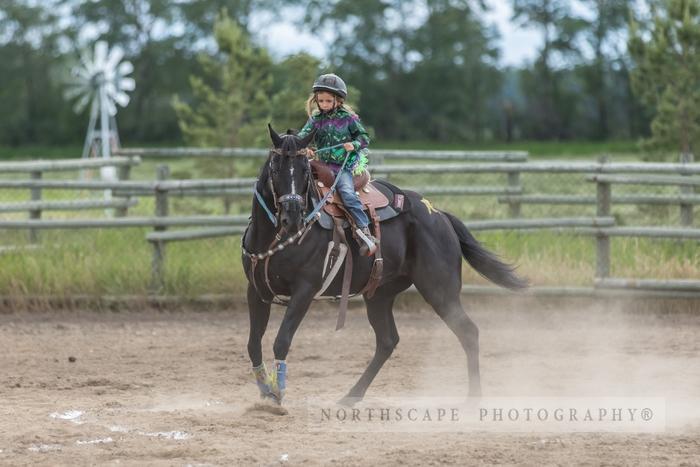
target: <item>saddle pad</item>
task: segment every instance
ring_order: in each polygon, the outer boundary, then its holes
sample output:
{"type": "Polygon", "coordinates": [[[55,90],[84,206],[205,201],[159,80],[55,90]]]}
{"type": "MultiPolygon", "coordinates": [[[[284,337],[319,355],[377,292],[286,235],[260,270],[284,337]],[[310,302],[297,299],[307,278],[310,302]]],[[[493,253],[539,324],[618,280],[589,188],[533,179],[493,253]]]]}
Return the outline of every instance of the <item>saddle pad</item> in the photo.
{"type": "MultiPolygon", "coordinates": [[[[379,218],[380,222],[391,219],[398,216],[401,212],[397,212],[392,206],[386,206],[376,210],[376,213],[379,218]]],[[[320,217],[318,223],[321,227],[327,230],[334,230],[334,222],[332,216],[327,213],[322,209],[320,212],[320,217]]],[[[346,229],[350,227],[349,222],[344,218],[342,225],[343,228],[346,229]]]]}
{"type": "Polygon", "coordinates": [[[394,185],[383,179],[374,179],[373,181],[375,189],[376,188],[383,193],[389,200],[389,205],[399,213],[410,210],[410,200],[404,191],[394,185]]]}

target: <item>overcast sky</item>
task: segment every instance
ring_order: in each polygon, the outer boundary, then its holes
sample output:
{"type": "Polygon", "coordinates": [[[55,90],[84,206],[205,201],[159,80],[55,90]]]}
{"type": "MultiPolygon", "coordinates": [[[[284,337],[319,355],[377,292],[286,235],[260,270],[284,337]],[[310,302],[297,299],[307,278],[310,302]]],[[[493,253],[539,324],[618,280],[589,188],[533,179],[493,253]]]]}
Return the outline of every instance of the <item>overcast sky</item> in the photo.
{"type": "MultiPolygon", "coordinates": [[[[526,61],[531,61],[536,56],[538,48],[541,42],[541,36],[537,31],[516,27],[510,20],[511,13],[510,2],[502,1],[490,1],[491,11],[485,15],[488,22],[496,25],[501,35],[501,65],[519,65],[526,61]]],[[[252,31],[259,31],[257,35],[262,43],[269,48],[275,56],[280,57],[302,51],[306,51],[318,57],[323,57],[325,53],[323,41],[311,34],[298,29],[295,25],[290,22],[271,21],[270,18],[260,17],[253,20],[252,31]]]]}

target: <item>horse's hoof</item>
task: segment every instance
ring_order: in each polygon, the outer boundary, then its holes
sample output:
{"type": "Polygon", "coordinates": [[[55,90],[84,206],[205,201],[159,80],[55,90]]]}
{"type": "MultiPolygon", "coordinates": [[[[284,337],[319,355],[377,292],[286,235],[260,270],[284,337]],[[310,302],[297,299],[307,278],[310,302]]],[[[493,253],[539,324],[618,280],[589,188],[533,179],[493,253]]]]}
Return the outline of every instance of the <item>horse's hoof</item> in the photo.
{"type": "Polygon", "coordinates": [[[284,397],[284,392],[278,392],[274,391],[270,393],[269,397],[279,405],[281,405],[284,397]]]}
{"type": "Polygon", "coordinates": [[[482,397],[482,393],[480,388],[476,388],[478,389],[471,389],[469,392],[468,397],[471,399],[477,399],[482,397]]]}
{"type": "Polygon", "coordinates": [[[261,394],[261,400],[264,401],[268,401],[273,403],[278,406],[282,406],[282,401],[279,397],[274,394],[270,393],[271,394],[261,394]]]}

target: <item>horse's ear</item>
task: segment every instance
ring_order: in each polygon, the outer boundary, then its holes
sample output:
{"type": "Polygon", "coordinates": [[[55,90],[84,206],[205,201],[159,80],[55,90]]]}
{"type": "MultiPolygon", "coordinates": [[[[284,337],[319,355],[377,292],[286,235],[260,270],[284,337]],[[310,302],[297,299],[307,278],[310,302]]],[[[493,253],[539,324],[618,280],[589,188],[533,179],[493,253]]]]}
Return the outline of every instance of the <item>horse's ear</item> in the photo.
{"type": "Polygon", "coordinates": [[[307,135],[300,140],[300,144],[301,148],[303,148],[307,147],[314,137],[316,132],[316,128],[313,128],[307,135]]]}
{"type": "Polygon", "coordinates": [[[270,136],[273,144],[275,148],[279,148],[282,144],[282,140],[278,133],[273,129],[270,123],[268,123],[268,127],[270,136]]]}

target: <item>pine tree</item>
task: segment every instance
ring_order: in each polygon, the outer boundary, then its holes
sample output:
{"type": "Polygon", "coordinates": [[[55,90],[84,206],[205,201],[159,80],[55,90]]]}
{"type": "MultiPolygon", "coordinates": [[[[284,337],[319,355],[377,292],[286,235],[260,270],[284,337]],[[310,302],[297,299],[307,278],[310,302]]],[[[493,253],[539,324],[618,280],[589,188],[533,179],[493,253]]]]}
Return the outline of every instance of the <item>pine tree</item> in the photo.
{"type": "MultiPolygon", "coordinates": [[[[272,61],[266,50],[255,46],[246,31],[223,10],[214,25],[214,34],[219,51],[217,56],[202,54],[199,58],[203,71],[203,76],[190,76],[190,83],[194,100],[191,105],[174,96],[173,104],[184,139],[190,145],[215,147],[240,147],[263,146],[266,141],[265,125],[269,121],[270,109],[270,91],[272,83],[272,61]]],[[[237,175],[236,167],[230,160],[198,160],[196,166],[204,176],[219,178],[231,178],[237,175]]],[[[229,213],[232,202],[232,198],[224,198],[224,211],[229,213]]]]}
{"type": "Polygon", "coordinates": [[[184,102],[175,96],[173,105],[177,114],[180,128],[187,143],[198,146],[235,147],[265,145],[266,134],[264,130],[269,118],[271,107],[270,92],[272,85],[272,61],[266,50],[255,46],[245,31],[223,11],[218,18],[214,27],[214,32],[219,51],[218,56],[201,55],[200,60],[205,76],[193,76],[189,79],[195,101],[191,104],[184,102]]]}
{"type": "Polygon", "coordinates": [[[633,88],[643,102],[656,112],[651,126],[652,136],[644,142],[644,147],[661,157],[663,151],[679,151],[683,154],[691,154],[700,142],[700,0],[656,0],[651,5],[651,21],[632,20],[630,30],[629,51],[637,66],[632,73],[633,88]]]}
{"type": "Polygon", "coordinates": [[[307,117],[305,110],[305,103],[311,92],[312,85],[319,72],[319,59],[305,53],[300,53],[289,57],[274,66],[274,78],[272,105],[272,118],[273,126],[279,131],[283,131],[289,128],[298,130],[305,124],[307,117]]]}

